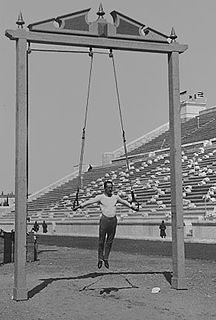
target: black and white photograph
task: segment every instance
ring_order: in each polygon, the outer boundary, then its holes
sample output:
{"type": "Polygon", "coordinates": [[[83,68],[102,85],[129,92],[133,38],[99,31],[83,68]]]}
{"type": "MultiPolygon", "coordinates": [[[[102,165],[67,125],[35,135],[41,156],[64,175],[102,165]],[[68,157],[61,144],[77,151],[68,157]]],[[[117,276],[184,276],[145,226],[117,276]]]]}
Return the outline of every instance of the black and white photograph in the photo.
{"type": "Polygon", "coordinates": [[[81,0],[75,1],[37,0],[1,0],[0,5],[0,133],[1,140],[0,167],[0,319],[9,320],[180,320],[212,320],[216,318],[216,97],[215,91],[216,65],[215,1],[158,0],[110,1],[81,0]]]}

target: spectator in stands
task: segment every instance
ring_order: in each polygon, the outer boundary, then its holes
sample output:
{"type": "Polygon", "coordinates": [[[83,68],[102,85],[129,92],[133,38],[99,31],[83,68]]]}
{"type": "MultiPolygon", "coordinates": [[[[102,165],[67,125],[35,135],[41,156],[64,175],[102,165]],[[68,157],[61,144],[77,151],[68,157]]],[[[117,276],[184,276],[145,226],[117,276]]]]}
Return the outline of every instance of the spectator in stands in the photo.
{"type": "Polygon", "coordinates": [[[39,225],[37,221],[35,221],[32,229],[33,231],[38,232],[39,230],[39,225]]]}
{"type": "Polygon", "coordinates": [[[165,233],[166,227],[166,226],[164,222],[164,221],[163,219],[159,227],[160,231],[160,236],[161,238],[165,238],[166,236],[166,231],[165,233]]]}
{"type": "Polygon", "coordinates": [[[135,211],[139,210],[135,204],[131,204],[127,201],[120,198],[119,195],[113,195],[113,184],[111,180],[104,181],[104,193],[99,195],[84,202],[75,208],[75,210],[97,203],[100,205],[101,210],[102,214],[100,219],[99,228],[98,254],[98,268],[102,267],[103,261],[106,268],[109,268],[109,264],[108,260],[110,252],[114,238],[116,230],[117,223],[116,210],[116,203],[120,203],[135,211]]]}
{"type": "Polygon", "coordinates": [[[43,233],[47,233],[47,222],[46,224],[45,219],[42,224],[43,232],[43,233]]]}

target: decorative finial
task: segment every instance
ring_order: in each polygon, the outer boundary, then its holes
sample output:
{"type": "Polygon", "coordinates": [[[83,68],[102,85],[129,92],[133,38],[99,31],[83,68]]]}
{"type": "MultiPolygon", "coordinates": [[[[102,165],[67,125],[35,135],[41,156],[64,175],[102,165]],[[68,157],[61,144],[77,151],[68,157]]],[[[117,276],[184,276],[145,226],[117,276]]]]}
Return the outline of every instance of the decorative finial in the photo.
{"type": "Polygon", "coordinates": [[[102,3],[100,3],[99,9],[97,13],[97,15],[100,17],[98,18],[103,18],[103,16],[105,13],[103,9],[102,3]]]}
{"type": "Polygon", "coordinates": [[[175,31],[174,27],[173,26],[171,32],[170,36],[171,42],[175,42],[177,37],[175,31]]]}
{"type": "Polygon", "coordinates": [[[17,19],[16,23],[18,26],[18,28],[23,28],[23,26],[25,23],[23,19],[22,13],[21,10],[18,17],[18,21],[17,19]]]}

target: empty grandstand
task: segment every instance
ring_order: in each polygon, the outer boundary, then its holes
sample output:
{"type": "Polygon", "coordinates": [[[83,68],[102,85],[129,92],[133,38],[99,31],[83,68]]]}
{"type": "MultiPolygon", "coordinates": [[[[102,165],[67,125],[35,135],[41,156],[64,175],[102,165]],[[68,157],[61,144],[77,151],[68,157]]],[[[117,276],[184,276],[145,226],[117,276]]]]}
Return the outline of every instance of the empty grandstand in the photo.
{"type": "MultiPolygon", "coordinates": [[[[129,153],[130,157],[131,172],[127,172],[123,159],[115,160],[110,166],[94,168],[91,172],[84,173],[83,178],[83,188],[81,191],[81,198],[85,199],[95,194],[99,190],[103,189],[103,182],[105,178],[110,178],[115,182],[116,190],[126,197],[129,186],[128,176],[132,177],[133,185],[143,209],[146,208],[150,209],[154,208],[159,209],[164,206],[168,209],[170,204],[169,165],[169,130],[158,137],[129,153]],[[167,140],[162,149],[159,149],[165,138],[167,140]]],[[[187,200],[187,207],[190,207],[190,203],[195,205],[193,207],[201,205],[207,202],[204,197],[210,187],[214,187],[216,172],[215,173],[216,147],[214,143],[215,131],[216,111],[201,115],[200,118],[199,127],[197,127],[197,118],[194,118],[182,124],[182,156],[184,189],[189,185],[192,186],[190,193],[183,194],[187,200]],[[214,139],[210,142],[205,141],[214,139]]],[[[70,209],[72,203],[74,199],[76,187],[76,179],[73,179],[36,199],[29,203],[29,211],[40,211],[46,209],[57,211],[61,210],[70,209]]],[[[212,203],[212,200],[206,203],[212,203]]]]}
{"type": "MultiPolygon", "coordinates": [[[[119,206],[117,210],[118,216],[120,221],[129,221],[135,223],[139,221],[157,222],[164,218],[169,223],[171,218],[170,179],[169,134],[169,129],[158,136],[129,152],[128,156],[130,163],[130,170],[128,170],[123,156],[113,160],[109,165],[95,167],[89,172],[84,172],[82,176],[82,186],[79,193],[79,201],[83,201],[103,191],[103,182],[107,179],[112,179],[115,187],[115,192],[119,194],[122,198],[130,199],[130,182],[132,182],[133,189],[140,204],[140,211],[135,213],[119,206]]],[[[183,201],[185,225],[191,225],[192,222],[214,220],[216,214],[215,210],[216,202],[216,133],[215,125],[216,121],[216,110],[210,109],[187,121],[182,124],[182,139],[183,201]]],[[[28,215],[32,221],[36,220],[58,221],[71,222],[76,221],[94,222],[99,219],[100,213],[98,208],[94,206],[85,210],[85,212],[73,212],[72,207],[76,196],[77,180],[77,174],[64,179],[39,193],[30,197],[28,203],[28,215]]],[[[8,219],[14,215],[14,210],[10,213],[4,214],[3,218],[8,219]]]]}

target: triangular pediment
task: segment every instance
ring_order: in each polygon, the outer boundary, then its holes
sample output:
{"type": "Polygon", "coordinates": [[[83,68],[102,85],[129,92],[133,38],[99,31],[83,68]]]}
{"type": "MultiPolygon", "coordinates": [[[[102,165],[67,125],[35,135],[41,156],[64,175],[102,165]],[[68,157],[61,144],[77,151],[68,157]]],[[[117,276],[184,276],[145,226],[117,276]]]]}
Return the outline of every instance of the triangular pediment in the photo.
{"type": "Polygon", "coordinates": [[[167,40],[169,37],[151,28],[146,26],[146,25],[135,20],[123,14],[116,11],[113,11],[110,13],[113,18],[114,23],[116,31],[116,36],[121,37],[131,37],[143,39],[150,41],[161,42],[168,42],[167,40]]]}
{"type": "Polygon", "coordinates": [[[137,21],[117,11],[113,11],[110,13],[113,19],[113,23],[109,23],[103,16],[104,14],[102,6],[99,9],[98,16],[99,16],[97,20],[93,22],[88,22],[88,14],[91,9],[90,8],[86,9],[76,12],[41,21],[33,23],[28,25],[30,31],[54,33],[79,34],[79,35],[103,37],[126,39],[132,39],[155,42],[163,42],[168,43],[170,38],[166,35],[145,25],[145,24],[137,21]]]}
{"type": "Polygon", "coordinates": [[[89,32],[89,23],[87,22],[87,18],[88,14],[91,9],[90,8],[84,10],[68,14],[45,20],[30,24],[28,27],[30,31],[36,31],[47,32],[60,33],[67,32],[71,33],[76,32],[89,32]]]}

